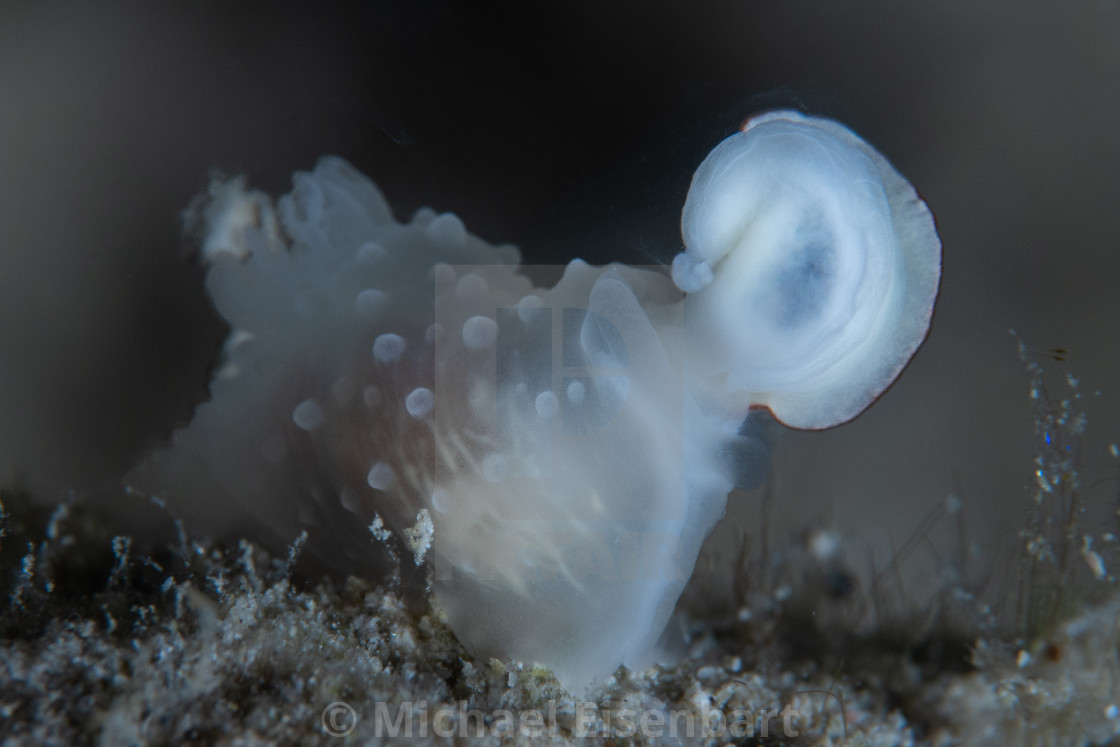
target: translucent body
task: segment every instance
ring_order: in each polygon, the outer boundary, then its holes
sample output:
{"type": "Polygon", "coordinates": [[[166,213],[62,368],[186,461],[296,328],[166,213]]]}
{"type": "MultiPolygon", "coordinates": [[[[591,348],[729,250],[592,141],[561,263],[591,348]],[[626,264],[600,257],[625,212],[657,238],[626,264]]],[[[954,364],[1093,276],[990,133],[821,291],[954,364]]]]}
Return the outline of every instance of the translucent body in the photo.
{"type": "Polygon", "coordinates": [[[339,158],[323,158],[312,173],[296,173],[293,191],[275,203],[235,181],[216,181],[196,216],[213,304],[232,327],[223,364],[189,426],[131,475],[133,483],[159,493],[198,531],[265,534],[281,547],[308,527],[308,550],[342,572],[372,573],[385,519],[433,570],[434,592],[456,634],[476,656],[508,656],[548,665],[569,690],[580,693],[618,668],[651,663],[662,631],[733,484],[755,485],[768,464],[770,428],[764,419],[747,420],[749,407],[763,405],[790,424],[821,428],[855,415],[894,377],[923,337],[938,276],[928,250],[936,241],[928,211],[882,157],[837,124],[778,112],[755,120],[715,149],[696,174],[683,216],[686,251],[673,264],[673,285],[663,272],[612,265],[598,269],[574,259],[553,289],[536,289],[517,272],[518,252],[471,237],[457,216],[421,209],[405,224],[395,221],[376,186],[339,158]]]}

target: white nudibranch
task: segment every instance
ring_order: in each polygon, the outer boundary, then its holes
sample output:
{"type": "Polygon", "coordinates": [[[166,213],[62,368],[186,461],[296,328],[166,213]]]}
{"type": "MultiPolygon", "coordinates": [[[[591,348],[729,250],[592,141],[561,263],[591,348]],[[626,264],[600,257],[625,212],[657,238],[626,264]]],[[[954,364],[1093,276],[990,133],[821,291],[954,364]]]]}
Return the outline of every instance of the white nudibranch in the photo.
{"type": "Polygon", "coordinates": [[[596,268],[574,259],[553,289],[534,288],[518,271],[518,251],[480,241],[453,215],[422,208],[406,223],[397,222],[374,184],[339,158],[323,158],[312,172],[295,174],[293,191],[275,202],[237,180],[216,180],[193,214],[214,305],[232,328],[224,363],[189,425],[129,476],[132,483],[163,495],[193,530],[269,539],[280,548],[307,527],[309,553],[343,572],[376,573],[386,520],[430,568],[434,595],[459,639],[476,657],[505,656],[543,663],[577,694],[624,666],[642,667],[656,659],[658,640],[694,565],[702,542],[723,514],[729,489],[766,465],[751,406],[765,406],[790,425],[821,427],[851,418],[890,382],[923,338],[937,287],[939,247],[928,212],[907,183],[871,148],[837,123],[780,112],[756,118],[713,151],[697,173],[684,210],[685,251],[673,264],[673,274],[618,265],[596,268]]]}

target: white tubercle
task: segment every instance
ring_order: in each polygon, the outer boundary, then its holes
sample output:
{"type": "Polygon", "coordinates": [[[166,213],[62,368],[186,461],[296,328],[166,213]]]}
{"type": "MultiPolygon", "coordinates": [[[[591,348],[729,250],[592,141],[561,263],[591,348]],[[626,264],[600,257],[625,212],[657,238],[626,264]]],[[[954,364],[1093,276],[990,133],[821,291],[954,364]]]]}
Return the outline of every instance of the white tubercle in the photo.
{"type": "Polygon", "coordinates": [[[406,341],[400,336],[394,333],[385,333],[377,337],[374,342],[373,349],[373,354],[376,360],[382,363],[391,363],[399,360],[404,353],[406,346],[406,341]]]}
{"type": "Polygon", "coordinates": [[[393,486],[395,479],[395,474],[391,466],[382,461],[378,461],[372,466],[367,476],[367,482],[370,487],[382,491],[387,490],[393,486]]]}
{"type": "Polygon", "coordinates": [[[292,415],[294,423],[300,428],[306,431],[312,431],[321,426],[325,419],[325,415],[321,406],[314,399],[308,399],[300,403],[294,410],[292,415]]]}
{"type": "Polygon", "coordinates": [[[430,389],[423,387],[419,387],[410,392],[406,398],[405,403],[407,412],[414,418],[419,419],[424,417],[432,411],[434,404],[434,395],[430,389]]]}
{"type": "Polygon", "coordinates": [[[471,317],[464,322],[462,329],[462,336],[463,342],[468,349],[475,350],[481,350],[489,347],[495,343],[498,335],[498,324],[487,316],[476,315],[471,317]]]}

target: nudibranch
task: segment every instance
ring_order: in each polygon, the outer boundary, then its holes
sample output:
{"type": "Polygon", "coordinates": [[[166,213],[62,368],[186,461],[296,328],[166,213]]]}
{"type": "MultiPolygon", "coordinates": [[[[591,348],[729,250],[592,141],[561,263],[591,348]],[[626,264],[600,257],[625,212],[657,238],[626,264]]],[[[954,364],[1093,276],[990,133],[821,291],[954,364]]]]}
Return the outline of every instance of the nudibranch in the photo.
{"type": "Polygon", "coordinates": [[[939,274],[939,244],[928,209],[886,160],[848,130],[830,121],[779,111],[754,118],[703,161],[687,198],[682,225],[686,249],[673,263],[671,279],[663,268],[593,267],[574,259],[553,288],[535,288],[518,270],[519,252],[472,237],[457,216],[424,208],[400,224],[373,183],[340,158],[325,157],[276,203],[237,179],[217,181],[190,213],[208,269],[206,290],[232,330],[206,401],[167,447],[138,466],[131,483],[163,497],[196,531],[269,533],[279,545],[308,529],[308,549],[343,572],[364,572],[388,523],[399,531],[419,563],[430,563],[434,596],[460,641],[477,656],[505,656],[543,663],[577,694],[624,666],[648,665],[704,540],[724,512],[726,497],[748,459],[751,407],[766,407],[787,424],[817,429],[852,418],[886,387],[917,348],[928,326],[939,274]]]}

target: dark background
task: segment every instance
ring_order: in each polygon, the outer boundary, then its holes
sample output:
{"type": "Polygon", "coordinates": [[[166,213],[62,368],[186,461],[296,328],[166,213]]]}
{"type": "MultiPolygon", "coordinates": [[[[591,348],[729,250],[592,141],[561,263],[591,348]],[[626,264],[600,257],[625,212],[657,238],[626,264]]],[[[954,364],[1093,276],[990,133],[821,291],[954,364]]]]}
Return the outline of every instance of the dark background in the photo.
{"type": "MultiPolygon", "coordinates": [[[[900,382],[858,421],[830,432],[789,435],[776,456],[778,529],[785,533],[814,519],[879,548],[900,544],[931,508],[956,489],[963,499],[970,529],[990,549],[1015,539],[1032,481],[1032,418],[1009,327],[1040,349],[1068,348],[1069,364],[1050,363],[1056,377],[1079,374],[1091,419],[1085,476],[1090,498],[1107,511],[1118,488],[1107,445],[1120,439],[1118,347],[1120,256],[1120,11],[1114,2],[694,2],[582,0],[512,4],[394,0],[344,3],[5,3],[0,13],[0,474],[23,479],[46,499],[105,486],[190,416],[224,332],[203,294],[200,269],[187,260],[178,233],[179,214],[216,169],[250,175],[253,184],[276,194],[287,189],[289,175],[327,152],[342,155],[376,180],[402,220],[422,204],[459,214],[471,231],[490,241],[519,244],[528,262],[594,261],[667,262],[679,248],[679,214],[692,172],[708,150],[755,110],[789,105],[844,121],[880,150],[915,184],[936,214],[944,246],[944,285],[930,338],[900,382]]],[[[732,500],[741,522],[757,521],[755,496],[732,500]]]]}

